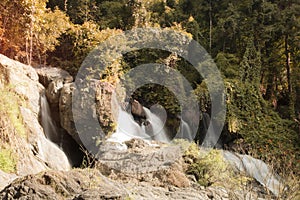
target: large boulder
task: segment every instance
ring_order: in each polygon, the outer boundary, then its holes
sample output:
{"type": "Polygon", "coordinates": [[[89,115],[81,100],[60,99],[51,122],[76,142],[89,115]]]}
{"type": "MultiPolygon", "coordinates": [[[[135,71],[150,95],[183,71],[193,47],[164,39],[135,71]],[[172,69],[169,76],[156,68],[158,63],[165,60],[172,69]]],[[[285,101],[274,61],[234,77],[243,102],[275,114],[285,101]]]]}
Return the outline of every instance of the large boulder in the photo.
{"type": "Polygon", "coordinates": [[[81,144],[81,142],[77,132],[76,129],[74,122],[72,108],[72,95],[74,91],[76,88],[74,83],[68,83],[64,85],[61,91],[61,95],[59,101],[59,108],[60,124],[75,140],[78,144],[81,144]]]}
{"type": "Polygon", "coordinates": [[[78,170],[80,169],[67,172],[53,171],[44,172],[36,175],[30,175],[16,180],[4,189],[0,194],[0,199],[5,199],[9,200],[18,199],[41,199],[50,200],[75,199],[79,200],[86,199],[125,199],[128,195],[125,189],[122,185],[112,181],[105,177],[96,170],[78,170]]]}
{"type": "Polygon", "coordinates": [[[178,146],[173,145],[169,146],[165,146],[158,142],[150,143],[150,144],[140,139],[133,139],[126,142],[125,143],[128,148],[125,150],[117,148],[112,144],[110,142],[102,144],[100,151],[97,155],[97,166],[101,171],[104,174],[112,178],[126,180],[129,182],[133,182],[146,181],[150,183],[154,186],[172,185],[178,187],[190,187],[190,182],[185,174],[185,165],[182,158],[183,154],[182,149],[178,146]]]}
{"type": "Polygon", "coordinates": [[[87,143],[94,145],[96,141],[92,138],[100,137],[100,139],[111,133],[115,131],[116,125],[116,117],[118,109],[118,105],[114,101],[113,96],[115,88],[111,84],[95,80],[92,83],[93,87],[88,89],[94,90],[95,97],[83,94],[84,95],[77,95],[76,104],[74,102],[73,96],[75,92],[80,92],[75,83],[68,83],[63,86],[61,93],[59,102],[60,120],[61,126],[79,143],[77,144],[82,144],[78,131],[75,126],[74,117],[76,120],[76,127],[85,127],[88,129],[85,131],[81,129],[80,134],[86,134],[84,135],[80,135],[88,139],[87,143]],[[101,127],[102,133],[97,130],[91,131],[90,128],[95,128],[95,125],[90,125],[91,121],[98,122],[101,127]],[[87,105],[88,100],[86,98],[91,98],[96,99],[90,103],[92,105],[87,105]]]}
{"type": "Polygon", "coordinates": [[[53,67],[48,67],[43,66],[35,68],[35,69],[39,77],[39,80],[41,84],[45,86],[46,89],[49,85],[51,83],[56,80],[60,80],[64,83],[69,83],[73,81],[73,77],[66,71],[62,69],[53,67]]]}

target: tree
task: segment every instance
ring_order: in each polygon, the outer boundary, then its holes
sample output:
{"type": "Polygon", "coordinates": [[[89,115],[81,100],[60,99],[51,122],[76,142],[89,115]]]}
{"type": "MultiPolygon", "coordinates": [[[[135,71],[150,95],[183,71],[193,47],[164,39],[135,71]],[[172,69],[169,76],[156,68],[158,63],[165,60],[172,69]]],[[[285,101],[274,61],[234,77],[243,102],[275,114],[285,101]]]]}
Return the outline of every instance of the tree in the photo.
{"type": "Polygon", "coordinates": [[[2,35],[0,39],[2,44],[1,52],[8,56],[19,60],[28,64],[31,64],[32,60],[39,62],[44,62],[45,59],[41,59],[46,55],[46,51],[53,51],[58,42],[57,38],[69,28],[69,20],[62,11],[54,10],[53,12],[46,8],[46,0],[29,0],[20,2],[14,1],[5,1],[7,0],[1,2],[0,6],[1,12],[2,35]]]}

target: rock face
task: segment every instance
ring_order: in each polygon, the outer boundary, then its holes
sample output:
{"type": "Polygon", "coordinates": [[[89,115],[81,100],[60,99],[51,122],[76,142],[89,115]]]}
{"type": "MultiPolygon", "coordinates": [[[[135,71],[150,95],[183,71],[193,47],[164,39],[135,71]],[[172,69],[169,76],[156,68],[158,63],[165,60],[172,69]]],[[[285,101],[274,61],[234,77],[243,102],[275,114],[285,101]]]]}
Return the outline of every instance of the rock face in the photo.
{"type": "MultiPolygon", "coordinates": [[[[117,105],[112,105],[113,101],[113,96],[114,88],[111,84],[98,81],[95,80],[92,84],[94,87],[86,89],[92,89],[95,93],[95,97],[83,95],[76,99],[77,103],[72,105],[73,97],[74,92],[79,92],[75,84],[76,83],[68,83],[63,86],[60,97],[59,101],[60,121],[62,127],[76,140],[78,144],[82,143],[75,126],[74,121],[74,115],[77,120],[77,126],[81,126],[83,127],[91,123],[91,118],[99,123],[101,127],[104,134],[107,135],[115,130],[116,119],[115,118],[118,107],[117,105]],[[96,98],[92,105],[87,105],[86,102],[88,102],[86,98],[96,98]]],[[[100,137],[100,133],[96,130],[91,134],[95,135],[86,135],[86,138],[100,137]]],[[[88,134],[89,130],[85,130],[87,131],[83,131],[82,130],[83,134],[88,134]]],[[[91,145],[96,141],[90,141],[91,145]]]]}
{"type": "Polygon", "coordinates": [[[60,144],[61,147],[68,156],[73,166],[78,166],[82,163],[83,151],[82,153],[78,144],[81,144],[76,131],[74,125],[72,121],[73,118],[71,108],[72,98],[71,100],[72,95],[71,94],[74,88],[72,83],[73,77],[67,72],[59,68],[47,67],[39,67],[35,69],[39,78],[39,82],[47,89],[45,94],[49,103],[52,118],[58,129],[60,134],[56,139],[50,139],[54,142],[60,144]],[[76,140],[72,139],[76,137],[76,140]]]}
{"type": "Polygon", "coordinates": [[[83,199],[125,199],[128,195],[124,187],[117,183],[110,180],[102,175],[96,170],[74,170],[67,172],[51,171],[45,172],[35,175],[31,175],[18,179],[4,189],[0,195],[0,199],[5,199],[9,200],[16,199],[43,199],[47,200],[76,199],[78,200],[83,199]]]}
{"type": "Polygon", "coordinates": [[[121,151],[116,148],[114,149],[110,143],[102,145],[98,156],[97,166],[101,171],[104,174],[114,179],[114,178],[121,179],[125,181],[137,182],[144,181],[151,183],[154,186],[162,186],[169,184],[178,187],[189,187],[190,183],[184,172],[185,172],[182,156],[182,152],[179,146],[172,146],[160,147],[158,143],[151,146],[144,141],[139,139],[133,139],[126,142],[128,149],[124,151],[121,151]]]}
{"type": "Polygon", "coordinates": [[[73,81],[73,77],[67,72],[63,70],[58,68],[48,67],[38,67],[40,68],[35,68],[39,78],[39,82],[46,88],[46,96],[48,100],[53,114],[55,118],[57,123],[59,123],[60,119],[59,112],[59,100],[61,95],[61,91],[64,85],[65,84],[70,83],[73,81]]]}
{"type": "Polygon", "coordinates": [[[20,113],[20,117],[22,118],[24,126],[24,131],[26,135],[15,134],[10,141],[9,146],[18,157],[17,162],[16,170],[15,174],[19,176],[28,174],[37,173],[46,169],[67,170],[70,168],[68,160],[63,151],[59,149],[56,145],[47,140],[44,134],[43,128],[40,124],[39,120],[41,112],[40,107],[40,102],[41,96],[45,91],[44,87],[39,83],[37,74],[33,68],[31,67],[12,60],[0,54],[0,88],[10,88],[10,91],[19,96],[22,101],[19,105],[15,105],[20,113]]]}
{"type": "Polygon", "coordinates": [[[180,147],[172,145],[167,146],[157,143],[153,143],[149,144],[141,140],[134,139],[126,143],[129,149],[120,149],[112,143],[104,145],[100,153],[95,168],[78,169],[74,169],[68,172],[52,171],[45,172],[20,178],[14,181],[0,192],[0,199],[5,199],[9,200],[16,199],[36,199],[83,200],[106,199],[140,199],[144,200],[161,199],[181,199],[196,200],[201,199],[206,200],[213,199],[218,200],[241,199],[251,200],[254,199],[262,199],[250,191],[235,191],[215,186],[210,186],[205,188],[196,183],[193,177],[188,177],[184,172],[185,164],[183,161],[183,152],[180,147]]]}

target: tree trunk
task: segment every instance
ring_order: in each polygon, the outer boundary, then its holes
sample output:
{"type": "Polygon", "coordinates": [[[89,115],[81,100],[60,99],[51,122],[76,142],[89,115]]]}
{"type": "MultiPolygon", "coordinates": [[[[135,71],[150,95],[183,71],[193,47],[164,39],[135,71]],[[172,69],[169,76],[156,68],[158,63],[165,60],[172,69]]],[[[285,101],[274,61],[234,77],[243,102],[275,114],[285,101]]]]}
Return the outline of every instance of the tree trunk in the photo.
{"type": "Polygon", "coordinates": [[[288,42],[288,36],[286,33],[285,38],[285,48],[286,64],[287,75],[288,89],[289,95],[293,94],[292,93],[291,78],[291,73],[290,60],[290,56],[288,42]]]}
{"type": "Polygon", "coordinates": [[[285,49],[286,65],[287,77],[288,91],[288,95],[289,111],[289,115],[291,119],[295,117],[294,99],[293,89],[292,85],[291,74],[291,68],[290,55],[288,41],[289,38],[287,33],[285,36],[285,49]]]}
{"type": "Polygon", "coordinates": [[[209,38],[210,36],[209,43],[209,52],[211,55],[212,45],[212,5],[211,0],[210,0],[209,17],[210,25],[210,29],[209,38]]]}

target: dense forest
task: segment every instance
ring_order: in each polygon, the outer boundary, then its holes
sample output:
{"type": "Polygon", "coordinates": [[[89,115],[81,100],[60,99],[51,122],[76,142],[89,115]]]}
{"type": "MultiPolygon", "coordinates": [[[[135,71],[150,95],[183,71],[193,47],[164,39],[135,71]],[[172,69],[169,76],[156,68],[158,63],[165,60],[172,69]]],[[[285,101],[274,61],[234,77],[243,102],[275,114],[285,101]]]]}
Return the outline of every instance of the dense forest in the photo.
{"type": "MultiPolygon", "coordinates": [[[[82,62],[91,50],[109,37],[136,28],[151,27],[168,28],[188,34],[203,46],[212,57],[222,73],[227,93],[227,117],[222,137],[233,138],[235,145],[230,146],[237,151],[245,152],[270,162],[278,169],[288,169],[281,166],[291,167],[299,174],[300,164],[300,32],[300,3],[296,0],[246,0],[242,1],[232,0],[131,0],[114,0],[110,1],[100,0],[0,0],[0,53],[24,63],[35,66],[44,65],[63,68],[75,76],[82,62]]],[[[123,56],[122,61],[111,67],[111,71],[106,74],[107,79],[113,83],[121,71],[127,70],[142,63],[160,62],[164,63],[173,58],[175,68],[183,72],[192,84],[196,94],[199,98],[202,111],[209,109],[210,101],[204,82],[200,77],[189,71],[189,64],[173,55],[167,52],[142,50],[138,52],[131,52],[123,56]]],[[[168,112],[175,114],[179,110],[167,104],[174,101],[170,95],[165,95],[168,91],[153,85],[144,88],[136,93],[136,99],[147,104],[153,98],[158,96],[151,93],[155,87],[160,92],[162,104],[167,108],[168,112]]],[[[196,140],[202,140],[200,135],[196,140]]]]}

